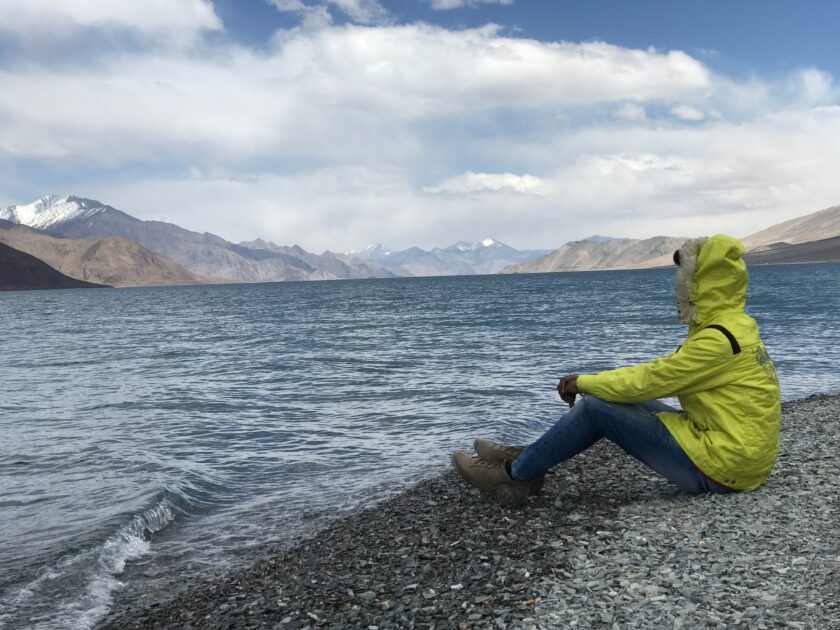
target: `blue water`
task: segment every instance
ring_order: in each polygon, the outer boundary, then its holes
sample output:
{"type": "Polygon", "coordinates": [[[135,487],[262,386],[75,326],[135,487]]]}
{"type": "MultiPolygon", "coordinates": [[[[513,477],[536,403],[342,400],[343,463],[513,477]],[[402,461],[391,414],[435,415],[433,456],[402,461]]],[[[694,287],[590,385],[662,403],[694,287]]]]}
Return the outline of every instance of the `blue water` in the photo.
{"type": "MultiPolygon", "coordinates": [[[[651,359],[676,348],[685,332],[675,319],[672,270],[102,290],[0,293],[4,333],[0,348],[0,626],[89,628],[107,609],[116,587],[168,594],[177,576],[219,572],[251,561],[260,544],[293,540],[339,514],[377,500],[445,469],[452,449],[465,447],[482,434],[519,442],[535,437],[564,411],[554,390],[558,378],[567,372],[590,372],[651,359]]],[[[785,400],[840,389],[840,265],[801,265],[753,267],[749,302],[780,375],[785,400]]]]}

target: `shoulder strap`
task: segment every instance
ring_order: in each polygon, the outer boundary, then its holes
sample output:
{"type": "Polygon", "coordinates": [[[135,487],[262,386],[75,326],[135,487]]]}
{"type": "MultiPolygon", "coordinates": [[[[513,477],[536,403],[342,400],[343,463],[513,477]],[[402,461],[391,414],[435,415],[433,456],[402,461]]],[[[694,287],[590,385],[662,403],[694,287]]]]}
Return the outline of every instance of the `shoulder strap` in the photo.
{"type": "Polygon", "coordinates": [[[712,324],[704,328],[705,329],[711,328],[719,331],[726,336],[732,348],[733,355],[740,353],[741,349],[739,344],[735,338],[730,331],[721,325],[716,324],[712,324]]]}

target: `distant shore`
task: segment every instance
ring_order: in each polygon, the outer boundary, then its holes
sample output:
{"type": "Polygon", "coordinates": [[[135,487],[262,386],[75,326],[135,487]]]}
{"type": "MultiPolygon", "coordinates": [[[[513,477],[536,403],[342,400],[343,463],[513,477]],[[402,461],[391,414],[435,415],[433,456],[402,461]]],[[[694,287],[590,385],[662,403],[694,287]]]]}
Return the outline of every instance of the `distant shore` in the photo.
{"type": "Polygon", "coordinates": [[[520,510],[500,507],[447,472],[374,507],[353,514],[287,549],[267,549],[263,560],[248,568],[211,581],[194,582],[172,599],[161,603],[150,592],[131,602],[119,598],[100,628],[433,628],[558,628],[576,622],[577,628],[691,628],[708,625],[730,628],[840,628],[840,395],[820,395],[783,404],[782,453],[770,479],[759,491],[734,495],[693,497],[685,495],[605,441],[553,471],[542,494],[520,510]]]}

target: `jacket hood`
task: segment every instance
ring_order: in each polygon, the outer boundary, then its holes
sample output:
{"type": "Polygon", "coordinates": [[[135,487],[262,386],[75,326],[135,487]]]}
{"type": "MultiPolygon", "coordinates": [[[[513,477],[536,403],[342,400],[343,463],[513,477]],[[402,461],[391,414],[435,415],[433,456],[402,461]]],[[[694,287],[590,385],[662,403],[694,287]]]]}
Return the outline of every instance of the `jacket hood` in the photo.
{"type": "Polygon", "coordinates": [[[748,271],[742,257],[745,251],[743,246],[737,239],[724,235],[716,235],[708,238],[700,238],[687,240],[680,249],[680,264],[677,274],[675,297],[681,321],[691,326],[700,325],[711,320],[720,313],[728,311],[743,311],[746,303],[746,293],[748,285],[748,271]]]}

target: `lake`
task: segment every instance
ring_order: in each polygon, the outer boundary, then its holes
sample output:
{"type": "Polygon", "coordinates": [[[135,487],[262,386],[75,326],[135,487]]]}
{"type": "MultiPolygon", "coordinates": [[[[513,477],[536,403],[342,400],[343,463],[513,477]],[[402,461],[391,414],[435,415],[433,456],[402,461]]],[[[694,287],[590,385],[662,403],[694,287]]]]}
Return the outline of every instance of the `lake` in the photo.
{"type": "MultiPolygon", "coordinates": [[[[675,349],[685,337],[673,301],[674,270],[660,270],[123,289],[1,293],[0,312],[5,329],[0,348],[0,626],[90,628],[106,611],[116,588],[173,590],[179,576],[212,574],[251,562],[264,543],[292,541],[348,511],[374,503],[446,468],[453,449],[469,447],[477,435],[520,443],[535,438],[566,410],[554,390],[559,377],[650,360],[675,349]]],[[[840,264],[752,267],[748,312],[757,319],[779,374],[785,400],[840,389],[840,264]]]]}

